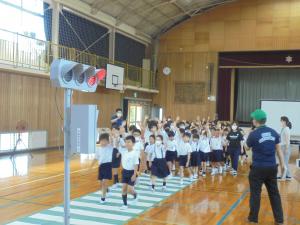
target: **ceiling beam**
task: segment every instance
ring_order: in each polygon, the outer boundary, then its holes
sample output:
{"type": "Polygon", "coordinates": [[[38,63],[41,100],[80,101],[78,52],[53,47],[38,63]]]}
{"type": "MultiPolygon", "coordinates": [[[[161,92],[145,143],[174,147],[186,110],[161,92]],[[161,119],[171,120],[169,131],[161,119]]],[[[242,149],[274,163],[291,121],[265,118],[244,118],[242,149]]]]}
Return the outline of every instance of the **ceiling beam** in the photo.
{"type": "MultiPolygon", "coordinates": [[[[144,16],[140,14],[134,10],[130,8],[130,4],[127,6],[126,6],[119,0],[117,0],[118,2],[123,8],[122,14],[116,17],[117,23],[123,23],[123,21],[126,17],[125,16],[129,15],[134,14],[140,17],[142,20],[143,21],[147,22],[148,24],[154,27],[159,28],[160,28],[159,26],[155,24],[151,21],[149,20],[144,16]]],[[[135,28],[138,30],[136,26],[135,28]]]]}
{"type": "MultiPolygon", "coordinates": [[[[114,28],[118,31],[124,34],[129,36],[134,39],[145,44],[148,44],[152,42],[152,39],[150,35],[145,33],[141,31],[137,31],[136,28],[125,23],[121,24],[117,26],[116,23],[116,19],[110,15],[100,10],[95,14],[91,14],[91,5],[90,5],[79,0],[53,0],[55,1],[61,4],[61,5],[83,17],[95,22],[110,29],[114,28]],[[136,33],[138,32],[139,34],[136,33]]],[[[51,5],[52,1],[48,0],[44,0],[47,2],[51,5]]]]}
{"type": "Polygon", "coordinates": [[[186,11],[186,9],[180,5],[180,4],[175,1],[172,1],[172,4],[178,8],[180,10],[187,15],[187,16],[192,17],[190,13],[188,12],[190,11],[186,11]]]}

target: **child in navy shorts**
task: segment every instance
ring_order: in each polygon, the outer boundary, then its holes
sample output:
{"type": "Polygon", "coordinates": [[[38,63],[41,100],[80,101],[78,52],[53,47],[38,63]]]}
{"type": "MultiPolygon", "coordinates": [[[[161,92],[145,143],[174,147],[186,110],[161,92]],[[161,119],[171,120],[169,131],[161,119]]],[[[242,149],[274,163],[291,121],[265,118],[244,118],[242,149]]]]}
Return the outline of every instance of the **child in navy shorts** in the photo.
{"type": "Polygon", "coordinates": [[[127,201],[127,194],[129,193],[133,195],[134,199],[133,203],[137,202],[137,194],[134,189],[134,185],[137,177],[138,168],[139,160],[139,153],[141,153],[134,150],[135,138],[131,135],[130,135],[125,138],[125,144],[126,148],[122,148],[121,147],[120,152],[122,156],[121,161],[123,169],[122,172],[122,192],[123,206],[120,208],[123,210],[128,208],[127,201]]]}
{"type": "Polygon", "coordinates": [[[119,148],[120,136],[120,131],[119,133],[120,128],[116,126],[112,128],[112,132],[111,135],[113,148],[112,163],[113,182],[113,187],[117,187],[119,182],[118,172],[120,167],[121,161],[121,155],[118,149],[119,148]]]}
{"type": "Polygon", "coordinates": [[[223,172],[223,160],[224,162],[223,155],[223,139],[221,135],[220,134],[220,130],[218,129],[213,129],[212,131],[212,135],[210,143],[211,144],[212,154],[212,171],[211,175],[213,176],[219,173],[220,174],[224,173],[223,172]]]}
{"type": "Polygon", "coordinates": [[[193,175],[193,179],[197,179],[198,177],[198,167],[201,165],[199,151],[199,135],[195,133],[192,136],[192,140],[191,144],[192,150],[191,156],[191,160],[190,164],[193,175]]]}
{"type": "Polygon", "coordinates": [[[105,203],[106,195],[108,191],[108,181],[112,179],[112,158],[113,148],[111,144],[110,146],[109,139],[109,135],[108,133],[104,133],[100,135],[99,140],[99,144],[96,149],[95,159],[92,163],[91,168],[95,164],[98,159],[99,166],[98,171],[98,180],[100,180],[101,184],[102,194],[100,202],[101,204],[105,203]]]}

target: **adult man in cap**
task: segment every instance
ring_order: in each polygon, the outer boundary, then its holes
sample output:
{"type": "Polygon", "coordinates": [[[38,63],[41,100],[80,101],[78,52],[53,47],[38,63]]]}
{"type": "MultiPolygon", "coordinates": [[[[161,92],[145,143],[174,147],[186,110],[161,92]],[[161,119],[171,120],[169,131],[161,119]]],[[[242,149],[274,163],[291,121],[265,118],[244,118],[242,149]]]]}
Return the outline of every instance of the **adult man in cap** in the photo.
{"type": "Polygon", "coordinates": [[[275,224],[283,224],[283,213],[280,195],[277,184],[277,167],[275,154],[277,153],[279,159],[281,171],[284,171],[284,164],[282,152],[280,149],[280,142],[278,133],[265,125],[267,118],[265,111],[258,109],[252,113],[251,116],[255,130],[250,133],[247,142],[247,147],[252,149],[253,155],[252,163],[249,175],[250,193],[250,212],[247,220],[252,223],[258,223],[258,216],[260,207],[261,191],[262,186],[264,183],[267,189],[275,221],[275,224]]]}

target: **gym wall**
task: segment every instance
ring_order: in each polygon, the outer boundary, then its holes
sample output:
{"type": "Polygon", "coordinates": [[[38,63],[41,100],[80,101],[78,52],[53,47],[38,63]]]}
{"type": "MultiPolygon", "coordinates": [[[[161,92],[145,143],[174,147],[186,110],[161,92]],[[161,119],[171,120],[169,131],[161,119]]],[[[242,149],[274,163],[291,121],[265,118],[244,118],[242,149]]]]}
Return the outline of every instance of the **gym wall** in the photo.
{"type": "Polygon", "coordinates": [[[155,103],[165,108],[167,114],[173,115],[177,114],[184,118],[193,118],[197,115],[204,116],[213,115],[216,111],[216,102],[212,102],[206,101],[201,104],[196,105],[177,103],[174,101],[175,91],[174,82],[193,82],[206,80],[208,87],[208,78],[206,69],[207,63],[214,63],[214,75],[212,81],[212,94],[216,96],[217,80],[218,53],[226,51],[246,51],[269,50],[279,50],[300,49],[300,1],[280,0],[240,0],[216,8],[202,14],[194,17],[178,25],[160,37],[159,56],[158,55],[159,65],[158,71],[159,87],[160,93],[155,99],[155,103]],[[163,75],[162,71],[165,66],[171,67],[172,72],[168,77],[163,75]]]}

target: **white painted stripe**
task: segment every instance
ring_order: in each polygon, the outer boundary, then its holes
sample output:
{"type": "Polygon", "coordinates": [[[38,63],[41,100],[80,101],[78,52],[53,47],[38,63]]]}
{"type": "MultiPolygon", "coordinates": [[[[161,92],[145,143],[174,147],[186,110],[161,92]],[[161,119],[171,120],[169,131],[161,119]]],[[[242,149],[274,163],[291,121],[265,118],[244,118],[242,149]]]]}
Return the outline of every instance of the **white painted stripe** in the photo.
{"type": "MultiPolygon", "coordinates": [[[[154,203],[151,203],[139,201],[137,202],[136,202],[134,206],[141,207],[150,207],[154,205],[154,203]]],[[[120,197],[120,199],[115,199],[109,198],[105,200],[109,203],[112,203],[123,204],[123,202],[120,197]]],[[[87,196],[85,196],[80,199],[82,199],[94,201],[99,202],[99,197],[87,196]]]]}
{"type": "Polygon", "coordinates": [[[6,225],[39,225],[35,223],[30,223],[18,221],[14,221],[16,222],[13,222],[6,225]]]}
{"type": "MultiPolygon", "coordinates": [[[[167,178],[168,181],[168,179],[176,181],[182,179],[178,176],[174,176],[171,178],[167,178]]],[[[183,177],[183,181],[189,182],[189,178],[183,177]]],[[[140,176],[138,177],[144,177],[149,179],[149,176],[145,176],[145,174],[143,174],[140,176]]],[[[157,178],[160,179],[162,178],[157,178]]]]}
{"type": "MultiPolygon", "coordinates": [[[[138,190],[136,191],[138,195],[138,199],[144,200],[153,201],[157,202],[163,200],[163,198],[156,197],[152,197],[146,196],[139,194],[138,190]]],[[[112,196],[117,197],[121,197],[120,193],[114,193],[110,192],[109,195],[112,196]]],[[[128,194],[128,199],[133,198],[133,196],[129,195],[128,194]]],[[[101,194],[101,191],[100,192],[101,194]]]]}
{"type": "MultiPolygon", "coordinates": [[[[39,213],[38,213],[31,216],[29,217],[32,218],[42,220],[57,222],[62,223],[64,222],[64,218],[61,216],[56,216],[39,213]]],[[[70,222],[70,224],[75,225],[88,225],[86,224],[93,225],[113,225],[113,224],[97,222],[88,220],[72,219],[71,217],[70,222]]],[[[43,224],[43,222],[40,223],[43,224]]]]}
{"type": "MultiPolygon", "coordinates": [[[[71,214],[75,214],[78,215],[94,217],[108,219],[114,220],[125,221],[129,220],[129,219],[133,217],[129,216],[125,216],[116,214],[104,213],[91,211],[76,209],[72,208],[70,209],[71,213],[71,214]]],[[[56,207],[48,209],[49,210],[57,212],[64,212],[64,208],[62,207],[56,207]]]]}
{"type": "MultiPolygon", "coordinates": [[[[139,182],[141,183],[136,186],[139,188],[143,188],[141,189],[149,190],[151,186],[148,184],[146,184],[142,182],[139,182]]],[[[171,188],[167,188],[167,191],[171,191],[176,192],[181,189],[179,188],[173,188],[169,187],[171,188]]],[[[140,190],[137,190],[137,194],[138,192],[140,190]]]]}
{"type": "MultiPolygon", "coordinates": [[[[147,183],[149,182],[140,181],[138,185],[136,186],[139,187],[140,187],[144,189],[146,188],[148,191],[151,186],[147,183]]],[[[179,183],[178,185],[174,187],[175,186],[169,187],[167,183],[167,190],[173,191],[177,191],[181,188],[183,188],[179,186],[181,185],[179,183]]],[[[137,191],[138,193],[138,190],[137,191]]]]}
{"type": "MultiPolygon", "coordinates": [[[[177,183],[172,183],[167,180],[166,182],[167,186],[173,187],[177,187],[180,186],[180,181],[175,182],[177,183]]],[[[139,181],[139,183],[144,183],[149,184],[149,179],[141,178],[139,181]]],[[[157,182],[155,183],[159,185],[162,186],[162,182],[157,182]]],[[[187,185],[191,183],[184,182],[185,185],[187,185]]]]}
{"type": "MultiPolygon", "coordinates": [[[[136,192],[139,194],[150,194],[156,196],[163,197],[167,197],[171,195],[173,193],[161,192],[152,192],[151,188],[149,185],[148,190],[139,190],[141,189],[137,190],[136,188],[136,192]]],[[[121,193],[121,188],[115,188],[117,189],[113,189],[113,191],[117,191],[117,192],[121,193]]],[[[100,194],[100,191],[96,192],[94,193],[96,194],[100,194]]],[[[161,188],[157,188],[157,190],[161,190],[161,188]]]]}
{"type": "MultiPolygon", "coordinates": [[[[105,204],[101,204],[100,206],[100,203],[96,204],[97,203],[91,203],[75,201],[72,201],[71,204],[73,206],[85,207],[90,208],[103,210],[107,210],[120,212],[124,212],[124,210],[121,210],[120,207],[116,206],[112,206],[105,204]]],[[[137,209],[128,208],[126,211],[126,213],[138,214],[142,212],[143,212],[143,210],[137,209]]]]}
{"type": "MultiPolygon", "coordinates": [[[[166,182],[169,183],[176,184],[176,185],[180,184],[180,180],[167,179],[166,182]]],[[[150,181],[149,177],[145,177],[141,176],[139,178],[140,180],[144,180],[150,182],[150,181]]],[[[163,181],[163,179],[156,179],[157,184],[158,183],[162,183],[163,181]]],[[[187,185],[192,183],[189,181],[183,181],[183,183],[187,185]]]]}

